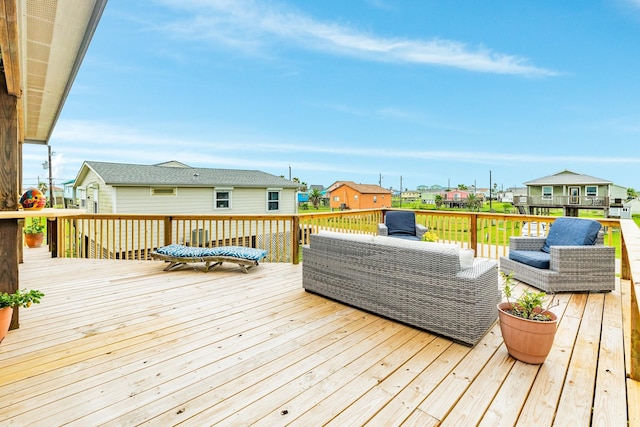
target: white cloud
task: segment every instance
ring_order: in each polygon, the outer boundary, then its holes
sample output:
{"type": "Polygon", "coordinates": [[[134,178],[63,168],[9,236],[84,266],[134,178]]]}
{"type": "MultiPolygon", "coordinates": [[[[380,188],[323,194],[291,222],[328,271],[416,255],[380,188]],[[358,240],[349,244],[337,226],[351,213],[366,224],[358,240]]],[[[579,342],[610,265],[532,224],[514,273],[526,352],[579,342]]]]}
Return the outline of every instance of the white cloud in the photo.
{"type": "Polygon", "coordinates": [[[278,46],[283,43],[305,49],[325,52],[329,54],[355,57],[370,61],[397,63],[408,63],[452,67],[478,72],[535,76],[554,76],[557,72],[531,65],[526,58],[499,53],[486,48],[472,48],[461,42],[436,38],[429,40],[420,40],[397,37],[385,37],[365,32],[341,23],[318,21],[293,8],[280,3],[251,0],[228,1],[224,0],[166,0],[165,3],[177,9],[186,9],[197,13],[191,19],[171,24],[168,29],[181,37],[205,40],[253,53],[263,53],[270,46],[278,46]]]}

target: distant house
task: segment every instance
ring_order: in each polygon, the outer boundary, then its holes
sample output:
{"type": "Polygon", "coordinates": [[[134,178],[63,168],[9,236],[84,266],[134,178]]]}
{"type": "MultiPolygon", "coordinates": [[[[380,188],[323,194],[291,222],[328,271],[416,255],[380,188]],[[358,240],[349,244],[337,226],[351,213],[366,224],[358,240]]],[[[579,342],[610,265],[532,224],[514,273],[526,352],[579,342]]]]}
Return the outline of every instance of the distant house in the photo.
{"type": "Polygon", "coordinates": [[[466,206],[470,191],[466,190],[455,189],[453,190],[441,193],[442,197],[442,202],[446,207],[453,208],[455,207],[460,208],[466,206]]]}
{"type": "Polygon", "coordinates": [[[195,168],[174,161],[153,165],[147,165],[86,161],[82,165],[73,185],[81,209],[94,213],[227,214],[291,214],[297,212],[297,191],[299,184],[274,175],[255,170],[216,169],[210,168],[195,168]]]}
{"type": "Polygon", "coordinates": [[[63,183],[63,190],[64,208],[72,208],[77,207],[77,200],[75,196],[74,180],[70,180],[63,183]]]}
{"type": "Polygon", "coordinates": [[[402,191],[400,195],[402,201],[408,203],[409,203],[422,200],[421,199],[421,193],[418,191],[412,191],[408,190],[406,191],[402,191]]]}
{"type": "Polygon", "coordinates": [[[579,210],[584,209],[592,209],[603,210],[607,218],[612,207],[622,207],[622,203],[627,197],[626,188],[618,185],[614,185],[611,181],[567,170],[564,170],[555,174],[540,178],[524,183],[527,187],[527,196],[514,197],[514,205],[520,207],[521,212],[526,212],[530,214],[546,214],[552,208],[561,208],[565,216],[578,216],[579,210]]]}
{"type": "Polygon", "coordinates": [[[392,206],[392,191],[376,185],[368,184],[357,184],[351,181],[338,181],[330,186],[327,190],[330,200],[330,206],[331,210],[338,209],[342,210],[347,209],[362,209],[387,208],[392,206]]]}

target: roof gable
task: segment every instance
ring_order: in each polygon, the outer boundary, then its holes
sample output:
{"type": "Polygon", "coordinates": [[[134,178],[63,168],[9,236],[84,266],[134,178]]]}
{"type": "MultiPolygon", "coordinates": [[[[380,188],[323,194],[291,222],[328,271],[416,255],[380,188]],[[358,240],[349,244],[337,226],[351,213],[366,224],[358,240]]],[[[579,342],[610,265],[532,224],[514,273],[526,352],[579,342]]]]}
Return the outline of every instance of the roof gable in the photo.
{"type": "Polygon", "coordinates": [[[90,168],[102,179],[105,184],[113,186],[183,186],[196,187],[209,186],[298,188],[300,184],[261,171],[253,170],[220,169],[206,168],[194,168],[186,165],[178,166],[173,163],[156,165],[146,165],[85,161],[76,179],[79,184],[90,168]]]}
{"type": "Polygon", "coordinates": [[[339,188],[343,186],[347,186],[355,190],[361,194],[391,194],[391,191],[377,185],[367,184],[357,184],[353,182],[349,181],[344,182],[336,183],[334,188],[330,191],[334,191],[339,188]]]}
{"type": "Polygon", "coordinates": [[[612,184],[612,182],[610,181],[583,174],[578,173],[568,170],[565,170],[551,175],[523,183],[528,186],[549,185],[591,184],[596,184],[601,185],[612,184]]]}

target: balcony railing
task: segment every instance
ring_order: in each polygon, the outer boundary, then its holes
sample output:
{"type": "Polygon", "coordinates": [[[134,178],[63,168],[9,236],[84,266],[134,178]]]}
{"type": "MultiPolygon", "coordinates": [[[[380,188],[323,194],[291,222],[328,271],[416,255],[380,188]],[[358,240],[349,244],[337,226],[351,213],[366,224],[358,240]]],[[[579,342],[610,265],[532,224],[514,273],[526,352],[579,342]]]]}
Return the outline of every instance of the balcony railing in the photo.
{"type": "Polygon", "coordinates": [[[514,204],[522,206],[551,207],[591,207],[595,209],[601,209],[610,205],[610,197],[594,196],[573,196],[559,195],[550,197],[542,196],[520,196],[514,197],[514,204]]]}
{"type": "MultiPolygon", "coordinates": [[[[114,259],[149,259],[149,253],[159,247],[173,243],[197,246],[239,245],[266,249],[268,253],[267,261],[299,263],[300,257],[299,246],[307,243],[311,234],[326,230],[354,233],[376,234],[378,225],[382,220],[386,210],[363,210],[291,215],[245,215],[229,216],[207,215],[130,215],[86,214],[50,216],[48,240],[52,256],[65,257],[114,259]]],[[[417,220],[438,235],[439,241],[458,244],[462,247],[476,249],[476,256],[497,259],[507,253],[509,237],[515,235],[544,235],[555,217],[442,211],[415,211],[417,220]]],[[[621,256],[621,278],[631,281],[631,349],[630,370],[633,379],[640,380],[640,319],[638,300],[640,293],[640,231],[631,220],[599,219],[606,231],[605,244],[616,247],[621,256]]]]}

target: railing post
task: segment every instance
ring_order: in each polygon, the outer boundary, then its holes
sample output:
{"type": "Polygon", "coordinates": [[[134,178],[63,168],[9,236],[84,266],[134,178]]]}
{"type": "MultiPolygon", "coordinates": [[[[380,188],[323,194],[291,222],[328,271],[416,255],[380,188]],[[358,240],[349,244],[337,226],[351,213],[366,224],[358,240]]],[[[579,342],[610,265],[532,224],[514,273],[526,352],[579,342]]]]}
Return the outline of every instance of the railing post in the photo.
{"type": "Polygon", "coordinates": [[[174,217],[168,216],[164,218],[164,246],[170,245],[172,242],[172,218],[174,217]]]}
{"type": "Polygon", "coordinates": [[[58,217],[53,217],[51,218],[46,218],[47,222],[47,242],[49,246],[49,250],[52,258],[58,257],[58,217]]]}
{"type": "Polygon", "coordinates": [[[303,231],[300,227],[300,223],[299,218],[296,214],[292,218],[292,238],[291,242],[292,248],[292,263],[296,265],[299,264],[299,243],[303,238],[303,234],[302,236],[303,231]]]}
{"type": "Polygon", "coordinates": [[[477,237],[478,235],[477,231],[478,223],[478,218],[477,213],[470,213],[470,222],[469,226],[470,234],[470,249],[473,249],[477,257],[478,251],[478,241],[477,237]]]}

